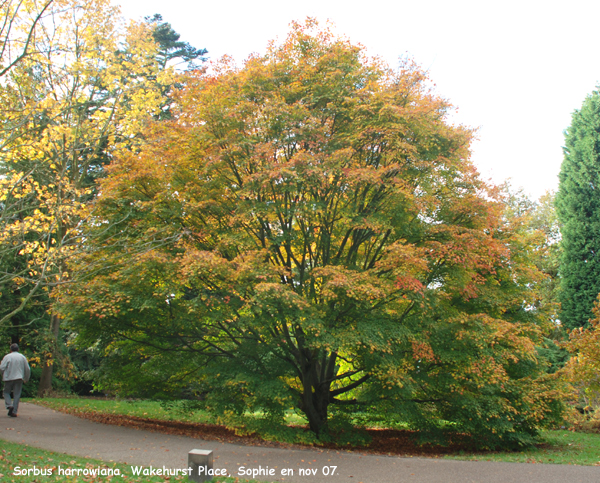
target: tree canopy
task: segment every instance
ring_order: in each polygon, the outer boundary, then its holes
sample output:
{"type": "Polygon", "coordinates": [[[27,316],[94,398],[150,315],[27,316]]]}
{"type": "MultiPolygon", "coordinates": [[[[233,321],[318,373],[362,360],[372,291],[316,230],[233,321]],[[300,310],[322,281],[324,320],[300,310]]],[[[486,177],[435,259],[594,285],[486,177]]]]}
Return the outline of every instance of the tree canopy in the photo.
{"type": "Polygon", "coordinates": [[[534,244],[506,219],[496,191],[481,181],[469,158],[470,130],[447,122],[448,103],[431,92],[426,74],[409,61],[395,72],[348,41],[309,23],[295,26],[282,46],[273,44],[265,55],[251,57],[241,69],[225,61],[209,73],[189,73],[175,96],[172,119],[149,125],[143,134],[148,143],[137,152],[124,152],[110,165],[108,178],[102,181],[92,228],[103,231],[69,269],[88,276],[64,295],[62,312],[77,332],[79,345],[100,348],[105,357],[100,380],[121,393],[194,394],[203,406],[229,421],[243,421],[245,414],[259,411],[270,425],[281,421],[287,409],[302,411],[316,437],[326,438],[344,416],[407,422],[434,440],[449,430],[481,435],[483,444],[491,447],[532,441],[539,427],[560,412],[556,395],[534,350],[542,318],[536,307],[535,283],[543,277],[527,257],[534,244]]]}

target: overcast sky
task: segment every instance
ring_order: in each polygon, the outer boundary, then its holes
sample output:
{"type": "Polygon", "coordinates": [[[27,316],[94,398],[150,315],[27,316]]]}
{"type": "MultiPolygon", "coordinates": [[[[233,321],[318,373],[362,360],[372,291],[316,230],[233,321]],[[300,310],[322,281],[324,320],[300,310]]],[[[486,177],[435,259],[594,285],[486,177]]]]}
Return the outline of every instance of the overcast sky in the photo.
{"type": "Polygon", "coordinates": [[[600,81],[600,57],[598,53],[598,20],[600,16],[600,2],[578,0],[567,2],[552,1],[418,0],[307,0],[295,2],[270,0],[205,2],[180,0],[112,0],[120,5],[126,17],[137,19],[159,12],[192,46],[207,48],[211,61],[229,53],[240,65],[251,52],[263,53],[269,40],[285,37],[290,21],[302,21],[308,16],[315,17],[324,24],[329,18],[335,25],[337,32],[366,47],[369,54],[384,57],[392,67],[397,67],[399,56],[409,55],[429,72],[438,93],[459,109],[452,121],[479,128],[478,140],[473,145],[473,159],[482,174],[498,184],[511,177],[513,186],[524,188],[533,198],[557,187],[557,177],[562,160],[563,132],[570,124],[571,115],[600,81]]]}

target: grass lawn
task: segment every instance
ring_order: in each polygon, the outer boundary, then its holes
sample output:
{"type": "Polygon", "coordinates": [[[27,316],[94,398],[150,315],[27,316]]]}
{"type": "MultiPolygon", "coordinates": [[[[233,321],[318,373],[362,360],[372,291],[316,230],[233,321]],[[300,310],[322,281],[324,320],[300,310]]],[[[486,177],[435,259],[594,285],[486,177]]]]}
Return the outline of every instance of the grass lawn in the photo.
{"type": "Polygon", "coordinates": [[[25,402],[34,402],[58,410],[69,408],[73,410],[85,412],[93,412],[105,414],[117,414],[137,417],[170,421],[179,421],[192,423],[215,424],[214,418],[206,413],[201,411],[195,411],[192,413],[186,413],[175,410],[168,410],[161,406],[161,404],[155,401],[139,400],[115,400],[70,397],[64,398],[24,399],[25,402]]]}
{"type": "MultiPolygon", "coordinates": [[[[36,403],[59,410],[68,408],[75,411],[90,412],[105,414],[115,414],[168,421],[175,421],[205,424],[216,424],[215,417],[198,409],[191,413],[179,410],[177,406],[167,409],[158,402],[145,400],[94,399],[93,398],[67,397],[66,398],[22,399],[26,402],[36,403]]],[[[306,420],[294,413],[290,412],[287,418],[287,424],[303,425],[308,424],[306,420]]]]}
{"type": "MultiPolygon", "coordinates": [[[[498,461],[532,463],[574,464],[581,465],[600,465],[600,434],[577,433],[570,431],[560,431],[556,430],[543,432],[544,443],[536,447],[521,451],[509,452],[486,452],[476,453],[462,452],[444,457],[453,459],[498,461]]],[[[215,423],[214,418],[205,413],[197,411],[192,414],[165,410],[158,402],[148,401],[109,400],[80,398],[48,398],[30,401],[59,410],[65,409],[106,414],[118,414],[153,419],[168,420],[197,423],[215,423]]],[[[300,420],[293,414],[288,422],[298,424],[300,420]]]]}
{"type": "MultiPolygon", "coordinates": [[[[124,475],[121,481],[134,482],[145,482],[188,481],[187,476],[172,476],[168,478],[156,476],[134,476],[130,465],[111,463],[52,452],[21,444],[0,440],[0,482],[29,483],[60,481],[115,482],[114,476],[84,476],[83,470],[101,472],[124,475]],[[23,470],[29,470],[29,474],[24,474],[23,470]],[[59,468],[65,473],[59,475],[59,468]],[[79,476],[77,476],[77,469],[81,469],[79,476]],[[38,474],[33,474],[37,468],[38,474]]],[[[214,479],[213,483],[259,483],[254,480],[241,480],[237,478],[228,478],[220,477],[214,479]]]]}
{"type": "Polygon", "coordinates": [[[493,452],[474,454],[464,453],[445,457],[450,459],[496,461],[508,462],[566,464],[600,466],[600,434],[579,433],[570,431],[552,430],[554,431],[544,431],[542,435],[545,442],[538,447],[512,452],[493,452]]]}

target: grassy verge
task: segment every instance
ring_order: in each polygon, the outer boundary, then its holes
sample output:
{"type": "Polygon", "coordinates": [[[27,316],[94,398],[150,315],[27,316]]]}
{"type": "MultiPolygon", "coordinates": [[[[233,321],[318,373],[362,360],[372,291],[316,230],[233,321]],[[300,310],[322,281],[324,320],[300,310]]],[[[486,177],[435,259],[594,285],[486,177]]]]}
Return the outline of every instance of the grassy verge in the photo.
{"type": "Polygon", "coordinates": [[[210,415],[202,411],[195,411],[192,413],[188,413],[177,410],[173,410],[165,409],[158,401],[136,400],[93,399],[73,397],[65,398],[25,399],[26,402],[33,402],[39,404],[58,410],[66,408],[87,412],[92,412],[104,414],[117,414],[136,417],[169,421],[178,421],[192,423],[212,424],[215,423],[214,418],[210,415]]]}
{"type": "MultiPolygon", "coordinates": [[[[21,444],[0,440],[0,481],[4,482],[25,483],[33,483],[57,481],[71,481],[104,482],[116,481],[114,476],[123,475],[122,481],[131,482],[156,482],[189,481],[187,476],[172,476],[166,477],[141,475],[136,477],[132,471],[131,466],[117,463],[109,463],[97,460],[56,453],[21,444]],[[84,474],[85,469],[89,472],[96,471],[97,475],[92,477],[84,474]],[[63,471],[64,474],[59,474],[59,469],[63,471]],[[76,470],[81,470],[78,476],[76,470]],[[105,473],[105,475],[98,475],[98,473],[105,473]]],[[[213,483],[259,483],[254,480],[241,480],[237,478],[228,478],[220,477],[214,479],[213,483]]]]}
{"type": "Polygon", "coordinates": [[[506,462],[533,463],[567,464],[600,466],[600,434],[579,433],[570,431],[544,431],[543,435],[544,443],[536,447],[514,452],[491,452],[474,454],[464,453],[445,457],[451,459],[497,461],[506,462]]]}
{"type": "MultiPolygon", "coordinates": [[[[194,410],[193,412],[185,411],[176,405],[168,408],[163,407],[159,401],[140,400],[99,399],[75,397],[65,397],[63,398],[24,399],[24,401],[40,404],[57,410],[66,409],[103,414],[115,414],[167,421],[176,421],[189,423],[216,424],[215,417],[201,410],[194,410]]],[[[290,412],[286,419],[287,424],[304,425],[307,421],[294,413],[290,412]]]]}
{"type": "MultiPolygon", "coordinates": [[[[578,433],[570,431],[546,431],[542,434],[544,442],[537,447],[515,452],[461,452],[443,457],[454,459],[498,461],[530,463],[543,463],[589,465],[595,465],[600,466],[600,434],[578,433]]],[[[59,410],[64,409],[72,409],[103,414],[118,414],[153,419],[199,423],[215,423],[214,419],[205,413],[199,412],[188,414],[177,411],[167,411],[158,402],[148,401],[107,400],[79,398],[47,398],[47,399],[31,401],[59,410]]]]}

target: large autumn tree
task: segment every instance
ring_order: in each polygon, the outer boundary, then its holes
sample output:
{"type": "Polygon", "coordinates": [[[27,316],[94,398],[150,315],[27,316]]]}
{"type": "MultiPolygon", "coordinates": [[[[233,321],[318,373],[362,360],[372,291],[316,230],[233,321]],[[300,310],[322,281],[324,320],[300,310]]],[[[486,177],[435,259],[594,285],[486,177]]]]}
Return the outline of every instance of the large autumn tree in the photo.
{"type": "Polygon", "coordinates": [[[560,299],[562,307],[561,320],[566,327],[571,329],[585,326],[593,316],[593,306],[600,289],[600,197],[599,189],[600,185],[600,93],[595,91],[585,99],[581,108],[573,113],[571,124],[565,134],[564,158],[559,176],[559,188],[556,198],[557,213],[561,228],[563,252],[560,267],[561,282],[560,299]]]}
{"type": "Polygon", "coordinates": [[[270,424],[283,419],[284,411],[293,407],[305,414],[311,430],[321,439],[329,435],[332,414],[407,422],[431,437],[445,429],[482,435],[482,444],[490,446],[530,441],[543,421],[558,408],[546,383],[535,379],[541,372],[533,344],[540,331],[533,287],[540,274],[526,258],[530,247],[502,215],[502,204],[479,178],[469,159],[470,130],[447,122],[448,104],[430,91],[424,72],[407,62],[396,73],[377,60],[365,58],[364,50],[309,23],[294,26],[283,46],[271,45],[266,55],[251,57],[240,70],[224,61],[210,74],[191,74],[175,100],[177,107],[171,122],[152,125],[145,134],[150,143],[140,151],[114,161],[102,186],[95,225],[104,229],[105,244],[98,236],[71,270],[88,274],[87,282],[71,288],[62,311],[78,333],[81,346],[101,348],[106,358],[98,384],[122,393],[166,395],[192,391],[206,408],[233,422],[258,410],[270,424]]]}

